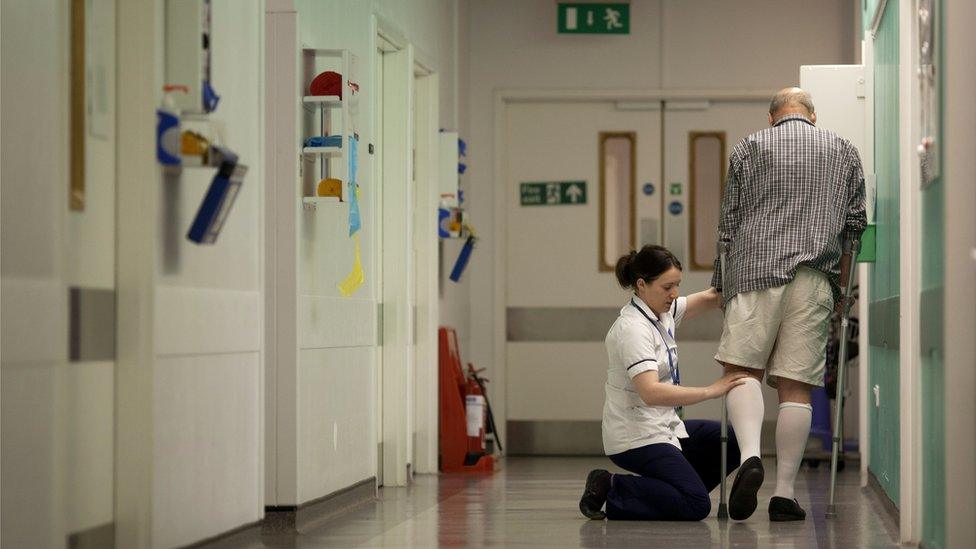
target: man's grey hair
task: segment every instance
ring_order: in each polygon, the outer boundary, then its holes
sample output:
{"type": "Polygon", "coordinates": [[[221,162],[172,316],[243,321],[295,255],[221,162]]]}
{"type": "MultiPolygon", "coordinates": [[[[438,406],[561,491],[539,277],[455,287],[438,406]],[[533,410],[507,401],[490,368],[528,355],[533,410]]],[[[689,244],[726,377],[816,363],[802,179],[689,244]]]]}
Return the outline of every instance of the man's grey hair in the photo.
{"type": "Polygon", "coordinates": [[[809,114],[815,114],[815,109],[810,94],[799,88],[786,88],[776,93],[771,100],[769,107],[769,114],[774,116],[779,112],[784,109],[792,107],[802,107],[806,109],[809,114]]]}

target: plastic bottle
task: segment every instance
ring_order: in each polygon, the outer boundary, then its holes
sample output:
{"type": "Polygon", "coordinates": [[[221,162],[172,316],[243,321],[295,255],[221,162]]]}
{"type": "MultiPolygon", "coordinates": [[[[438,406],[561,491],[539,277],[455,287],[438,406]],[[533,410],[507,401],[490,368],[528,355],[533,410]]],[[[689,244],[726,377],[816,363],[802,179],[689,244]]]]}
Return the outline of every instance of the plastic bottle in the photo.
{"type": "Polygon", "coordinates": [[[182,164],[181,152],[181,138],[179,113],[172,95],[176,91],[188,92],[187,86],[178,85],[167,85],[163,87],[164,94],[161,107],[157,111],[157,158],[160,163],[166,166],[178,166],[182,164]]]}

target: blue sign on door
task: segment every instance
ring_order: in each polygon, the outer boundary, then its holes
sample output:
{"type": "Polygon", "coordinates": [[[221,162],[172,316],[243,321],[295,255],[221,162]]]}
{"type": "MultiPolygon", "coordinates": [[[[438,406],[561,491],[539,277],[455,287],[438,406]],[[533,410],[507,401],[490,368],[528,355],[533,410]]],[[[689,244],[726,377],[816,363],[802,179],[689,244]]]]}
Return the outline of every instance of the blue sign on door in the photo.
{"type": "Polygon", "coordinates": [[[683,210],[683,206],[679,201],[674,201],[670,203],[668,208],[670,213],[673,215],[680,215],[683,210]]]}
{"type": "Polygon", "coordinates": [[[646,183],[643,187],[643,193],[648,196],[652,195],[653,194],[655,189],[653,184],[651,183],[646,183]]]}

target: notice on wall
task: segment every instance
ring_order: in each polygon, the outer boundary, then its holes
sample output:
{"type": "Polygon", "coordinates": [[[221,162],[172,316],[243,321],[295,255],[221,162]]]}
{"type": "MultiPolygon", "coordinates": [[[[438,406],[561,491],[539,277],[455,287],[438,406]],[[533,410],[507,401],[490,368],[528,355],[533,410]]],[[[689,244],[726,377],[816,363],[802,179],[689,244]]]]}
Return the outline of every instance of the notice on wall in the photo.
{"type": "Polygon", "coordinates": [[[587,185],[585,181],[564,181],[562,182],[528,182],[520,184],[521,206],[581,205],[587,203],[587,185]]]}
{"type": "Polygon", "coordinates": [[[353,265],[351,271],[347,277],[337,285],[340,292],[343,297],[349,297],[365,282],[365,275],[362,267],[361,256],[360,235],[353,236],[354,242],[354,256],[353,265]]]}

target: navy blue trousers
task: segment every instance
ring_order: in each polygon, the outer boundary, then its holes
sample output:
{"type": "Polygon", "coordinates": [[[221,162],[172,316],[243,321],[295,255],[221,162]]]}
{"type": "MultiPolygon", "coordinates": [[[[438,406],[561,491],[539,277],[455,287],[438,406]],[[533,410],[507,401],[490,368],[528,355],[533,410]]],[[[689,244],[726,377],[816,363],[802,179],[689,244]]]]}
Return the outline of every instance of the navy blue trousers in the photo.
{"type": "MultiPolygon", "coordinates": [[[[641,520],[696,521],[706,518],[712,509],[709,494],[721,481],[721,461],[720,422],[707,420],[690,420],[684,422],[690,438],[679,439],[681,450],[668,443],[653,444],[608,456],[614,464],[637,475],[614,474],[606,505],[606,514],[609,520],[641,520]]],[[[730,426],[727,454],[727,475],[739,466],[740,456],[737,442],[730,426]]]]}

